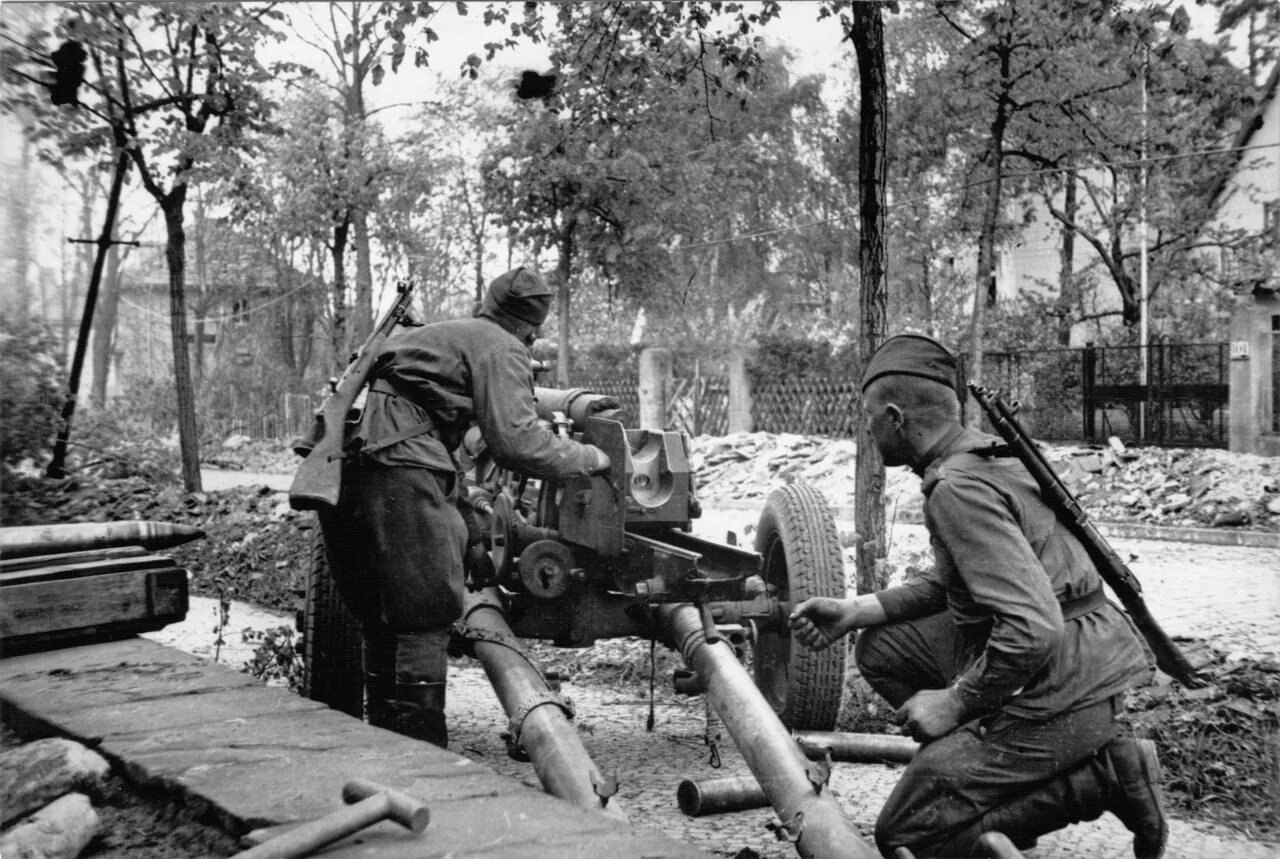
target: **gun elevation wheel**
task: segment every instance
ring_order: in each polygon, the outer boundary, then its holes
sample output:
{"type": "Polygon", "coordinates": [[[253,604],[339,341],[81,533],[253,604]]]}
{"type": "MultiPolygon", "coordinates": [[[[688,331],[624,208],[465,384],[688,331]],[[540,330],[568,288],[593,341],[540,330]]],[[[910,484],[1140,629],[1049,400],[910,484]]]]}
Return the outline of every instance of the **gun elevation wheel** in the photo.
{"type": "MultiPolygon", "coordinates": [[[[769,495],[758,525],[755,550],[761,555],[765,582],[777,589],[778,598],[794,604],[813,596],[844,597],[846,588],[842,554],[835,523],[823,496],[815,489],[805,484],[793,484],[776,489],[769,495]]],[[[843,642],[816,653],[794,641],[789,629],[764,628],[760,631],[751,657],[755,684],[788,728],[810,730],[833,730],[838,715],[845,672],[846,648],[843,642]]]]}
{"type": "Polygon", "coordinates": [[[363,716],[363,676],[361,666],[361,640],[358,624],[344,605],[330,573],[322,532],[318,522],[314,525],[304,609],[304,646],[303,695],[358,718],[363,716]]]}

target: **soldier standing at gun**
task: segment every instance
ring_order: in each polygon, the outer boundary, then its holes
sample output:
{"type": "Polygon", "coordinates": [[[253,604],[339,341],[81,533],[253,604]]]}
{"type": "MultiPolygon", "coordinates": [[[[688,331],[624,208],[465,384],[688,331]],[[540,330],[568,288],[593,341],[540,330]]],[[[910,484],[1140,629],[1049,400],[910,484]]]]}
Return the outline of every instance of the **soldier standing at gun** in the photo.
{"type": "Polygon", "coordinates": [[[536,417],[529,349],[549,311],[552,292],[534,270],[520,267],[493,280],[475,317],[419,326],[391,338],[373,362],[368,395],[358,428],[345,447],[338,506],[318,508],[334,582],[360,627],[368,723],[446,747],[448,734],[445,716],[447,653],[451,624],[461,616],[468,531],[458,505],[460,475],[453,455],[468,428],[476,424],[496,464],[536,477],[557,480],[606,471],[611,463],[603,450],[558,436],[536,417]]]}
{"type": "Polygon", "coordinates": [[[885,856],[904,846],[917,857],[974,855],[983,833],[999,831],[1025,850],[1040,836],[1111,810],[1134,834],[1135,857],[1159,859],[1167,838],[1167,823],[1160,804],[1159,767],[1152,741],[1117,736],[1115,720],[1123,691],[1149,671],[1140,639],[1128,617],[1105,598],[1100,577],[1082,545],[1041,498],[1035,481],[999,440],[961,424],[954,355],[929,337],[902,335],[888,339],[871,357],[863,377],[863,404],[873,440],[888,466],[909,465],[922,479],[926,521],[935,555],[935,568],[924,576],[872,594],[806,600],[794,609],[790,622],[800,642],[818,650],[859,629],[855,657],[864,677],[895,709],[895,719],[924,745],[906,769],[876,821],[876,842],[885,856]]]}

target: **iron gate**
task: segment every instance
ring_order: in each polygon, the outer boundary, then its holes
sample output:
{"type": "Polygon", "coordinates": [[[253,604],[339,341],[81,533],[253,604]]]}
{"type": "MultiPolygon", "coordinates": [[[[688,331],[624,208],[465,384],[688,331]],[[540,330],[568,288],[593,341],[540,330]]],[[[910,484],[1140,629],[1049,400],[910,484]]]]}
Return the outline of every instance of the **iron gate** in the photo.
{"type": "Polygon", "coordinates": [[[1229,391],[1227,380],[1228,348],[1226,343],[1203,343],[1181,344],[1165,340],[1143,347],[1086,347],[1083,351],[1084,436],[1090,440],[1100,440],[1115,435],[1123,441],[1144,445],[1188,447],[1228,447],[1227,422],[1229,391]],[[1147,385],[1142,385],[1140,363],[1144,347],[1147,355],[1147,385]]]}

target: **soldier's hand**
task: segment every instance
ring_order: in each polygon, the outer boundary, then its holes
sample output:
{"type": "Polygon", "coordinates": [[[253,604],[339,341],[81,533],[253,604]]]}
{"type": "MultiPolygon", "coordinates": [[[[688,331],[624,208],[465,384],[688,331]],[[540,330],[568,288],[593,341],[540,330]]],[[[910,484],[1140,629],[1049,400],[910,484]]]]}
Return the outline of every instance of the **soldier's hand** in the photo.
{"type": "Polygon", "coordinates": [[[595,464],[590,468],[589,473],[593,475],[602,474],[607,474],[611,467],[611,458],[602,450],[593,446],[588,446],[595,458],[595,464]]]}
{"type": "Polygon", "coordinates": [[[839,599],[826,597],[818,597],[805,600],[793,609],[789,618],[789,624],[797,641],[813,651],[821,651],[837,641],[842,637],[857,628],[857,607],[856,598],[839,599]]]}
{"type": "Polygon", "coordinates": [[[963,705],[959,695],[953,688],[921,690],[912,696],[894,713],[894,721],[903,727],[912,738],[923,744],[944,736],[958,726],[963,721],[963,705]]]}

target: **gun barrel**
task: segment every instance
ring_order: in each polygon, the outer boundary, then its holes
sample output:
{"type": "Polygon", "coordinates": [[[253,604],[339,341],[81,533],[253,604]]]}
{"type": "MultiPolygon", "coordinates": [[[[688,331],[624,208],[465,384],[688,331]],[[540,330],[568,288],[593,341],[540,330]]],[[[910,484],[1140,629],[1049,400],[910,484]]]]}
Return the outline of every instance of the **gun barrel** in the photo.
{"type": "Polygon", "coordinates": [[[849,857],[853,859],[872,859],[879,855],[844,814],[831,791],[811,782],[811,765],[726,642],[707,643],[700,611],[690,603],[659,605],[656,615],[690,668],[705,678],[708,699],[720,717],[779,817],[798,838],[796,848],[801,857],[849,857]]]}
{"type": "Polygon", "coordinates": [[[830,751],[832,761],[851,763],[909,763],[919,749],[919,743],[905,736],[831,731],[797,730],[792,734],[805,753],[811,757],[819,756],[821,752],[830,751]]]}
{"type": "Polygon", "coordinates": [[[481,633],[470,643],[512,724],[512,731],[530,758],[541,783],[547,792],[585,808],[625,821],[627,817],[615,798],[601,795],[596,786],[606,782],[583,746],[572,723],[538,670],[523,652],[507,643],[516,641],[503,612],[497,591],[492,588],[466,595],[464,618],[465,624],[481,633]]]}
{"type": "Polygon", "coordinates": [[[130,520],[98,523],[71,523],[5,527],[0,529],[0,557],[14,558],[48,554],[100,549],[130,545],[140,545],[149,550],[164,549],[198,539],[205,535],[201,529],[185,525],[154,521],[130,520]]]}
{"type": "Polygon", "coordinates": [[[581,388],[564,389],[540,387],[535,387],[535,410],[540,418],[549,422],[554,420],[554,414],[558,412],[566,416],[579,428],[585,427],[588,418],[599,413],[616,407],[616,399],[581,388]]]}

